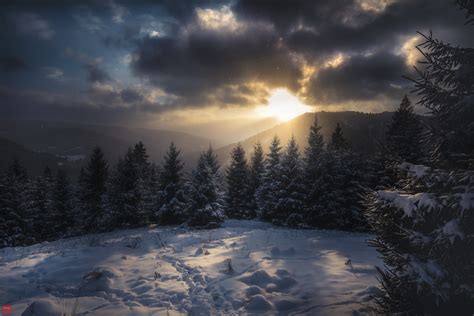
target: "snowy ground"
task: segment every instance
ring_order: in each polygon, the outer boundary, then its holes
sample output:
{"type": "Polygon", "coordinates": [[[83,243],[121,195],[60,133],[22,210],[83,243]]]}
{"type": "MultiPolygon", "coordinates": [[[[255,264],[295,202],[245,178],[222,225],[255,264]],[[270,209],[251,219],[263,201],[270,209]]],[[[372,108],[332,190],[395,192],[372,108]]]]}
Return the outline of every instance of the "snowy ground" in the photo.
{"type": "Polygon", "coordinates": [[[21,248],[0,249],[0,304],[12,304],[12,315],[158,315],[232,315],[236,314],[327,315],[356,315],[369,313],[371,294],[375,293],[377,283],[374,265],[382,265],[375,250],[365,244],[368,235],[333,231],[285,229],[254,221],[228,221],[222,228],[202,231],[189,231],[174,227],[126,230],[63,240],[21,248]]]}

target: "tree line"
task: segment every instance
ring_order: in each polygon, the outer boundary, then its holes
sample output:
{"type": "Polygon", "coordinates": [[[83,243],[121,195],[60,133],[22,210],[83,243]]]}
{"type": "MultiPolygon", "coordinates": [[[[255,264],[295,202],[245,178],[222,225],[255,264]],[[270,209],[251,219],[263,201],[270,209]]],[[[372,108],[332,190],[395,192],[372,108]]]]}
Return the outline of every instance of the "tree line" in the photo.
{"type": "Polygon", "coordinates": [[[95,147],[81,171],[77,183],[72,183],[65,172],[60,169],[54,174],[47,166],[42,176],[29,177],[19,161],[15,159],[0,178],[0,245],[5,246],[20,246],[70,236],[107,231],[120,228],[138,227],[150,224],[169,225],[185,224],[197,228],[210,228],[218,226],[225,218],[248,219],[259,218],[276,224],[297,227],[318,227],[354,230],[365,230],[367,226],[362,214],[362,206],[359,196],[368,181],[363,169],[367,167],[358,155],[354,153],[345,139],[340,124],[335,130],[330,143],[325,146],[316,118],[310,130],[307,146],[301,154],[294,137],[283,148],[278,137],[274,136],[267,154],[258,142],[248,162],[242,145],[238,144],[231,152],[231,164],[222,172],[215,153],[211,146],[201,154],[195,167],[190,173],[186,173],[179,150],[172,142],[161,164],[157,165],[150,162],[144,145],[141,141],[125,152],[112,167],[108,164],[100,147],[95,147]]]}

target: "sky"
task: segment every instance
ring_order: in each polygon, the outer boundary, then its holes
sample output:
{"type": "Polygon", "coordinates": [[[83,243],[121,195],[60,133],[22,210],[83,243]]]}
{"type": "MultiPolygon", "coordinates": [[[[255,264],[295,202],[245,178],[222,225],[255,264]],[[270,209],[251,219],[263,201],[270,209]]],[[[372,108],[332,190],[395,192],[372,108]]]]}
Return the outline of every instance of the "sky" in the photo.
{"type": "Polygon", "coordinates": [[[205,135],[219,133],[235,134],[240,130],[253,131],[309,111],[354,111],[377,112],[394,110],[404,95],[412,90],[411,82],[401,76],[415,76],[413,67],[421,57],[415,46],[423,41],[417,31],[427,34],[431,30],[436,38],[456,45],[473,46],[473,41],[464,23],[463,12],[448,0],[382,0],[280,1],[239,0],[157,1],[86,0],[82,1],[26,0],[6,1],[0,3],[0,118],[68,121],[181,130],[205,135]]]}

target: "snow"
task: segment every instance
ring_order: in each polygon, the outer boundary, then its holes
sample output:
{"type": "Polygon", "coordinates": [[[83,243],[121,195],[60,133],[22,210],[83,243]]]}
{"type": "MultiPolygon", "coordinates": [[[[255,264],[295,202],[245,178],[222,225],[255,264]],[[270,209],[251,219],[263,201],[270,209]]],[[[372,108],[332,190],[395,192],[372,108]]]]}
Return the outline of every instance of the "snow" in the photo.
{"type": "Polygon", "coordinates": [[[474,209],[474,193],[471,193],[468,192],[460,194],[460,201],[459,203],[463,211],[464,210],[474,209]]]}
{"type": "Polygon", "coordinates": [[[447,236],[450,240],[451,244],[452,243],[454,242],[456,238],[458,238],[462,240],[464,237],[464,235],[462,231],[459,223],[459,219],[452,219],[452,220],[446,223],[442,228],[443,235],[447,236]]]}
{"type": "Polygon", "coordinates": [[[431,198],[430,194],[426,193],[419,193],[411,195],[407,194],[401,194],[397,192],[391,191],[382,190],[377,192],[377,196],[383,200],[398,208],[402,209],[406,217],[412,217],[414,210],[418,209],[422,207],[428,207],[428,209],[432,209],[437,207],[437,203],[431,198]]]}
{"type": "Polygon", "coordinates": [[[277,314],[348,315],[367,312],[367,306],[373,304],[372,295],[378,292],[375,265],[382,266],[376,250],[366,245],[367,234],[319,230],[299,230],[277,227],[256,221],[237,221],[231,220],[218,229],[194,231],[176,227],[154,227],[119,231],[62,240],[25,247],[0,249],[0,304],[12,304],[13,315],[69,315],[73,313],[92,315],[154,315],[277,314]]]}
{"type": "Polygon", "coordinates": [[[429,167],[422,165],[417,165],[405,162],[404,162],[399,165],[399,169],[407,171],[414,175],[416,178],[420,178],[425,176],[430,170],[430,167],[429,167]]]}

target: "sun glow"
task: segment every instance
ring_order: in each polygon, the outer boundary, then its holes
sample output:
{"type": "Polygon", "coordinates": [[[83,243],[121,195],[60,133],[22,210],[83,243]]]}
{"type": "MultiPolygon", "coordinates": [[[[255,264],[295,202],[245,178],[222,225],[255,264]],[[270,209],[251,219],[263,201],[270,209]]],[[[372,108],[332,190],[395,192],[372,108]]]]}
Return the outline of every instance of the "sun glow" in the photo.
{"type": "Polygon", "coordinates": [[[280,88],[273,91],[270,97],[266,106],[261,106],[256,109],[257,114],[264,117],[274,117],[282,121],[287,121],[299,115],[309,112],[314,111],[311,107],[302,103],[298,98],[285,89],[280,88]]]}

